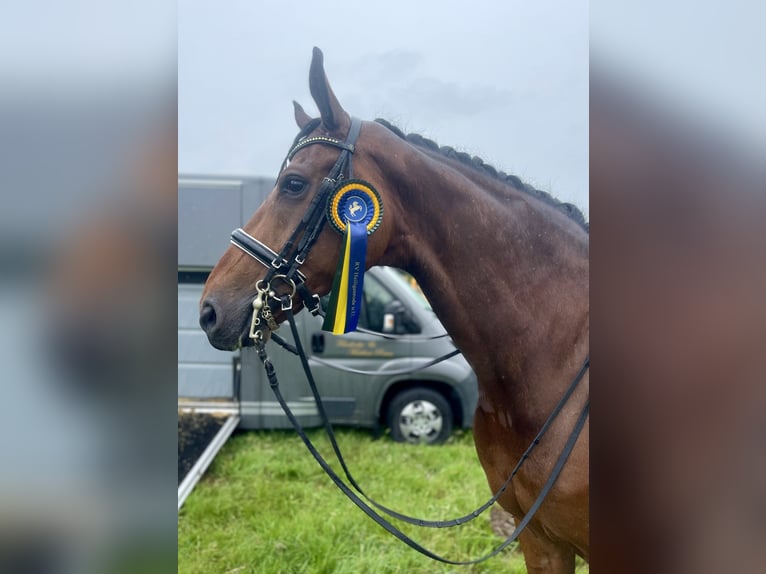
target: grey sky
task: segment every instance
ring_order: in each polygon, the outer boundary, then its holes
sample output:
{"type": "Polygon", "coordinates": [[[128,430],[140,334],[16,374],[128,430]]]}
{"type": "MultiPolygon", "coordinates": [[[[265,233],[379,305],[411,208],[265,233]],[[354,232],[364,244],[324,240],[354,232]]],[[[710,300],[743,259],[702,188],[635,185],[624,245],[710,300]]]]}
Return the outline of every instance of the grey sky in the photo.
{"type": "Polygon", "coordinates": [[[675,107],[684,120],[701,120],[717,128],[723,134],[736,137],[762,158],[766,148],[766,44],[762,27],[766,19],[766,3],[747,0],[718,0],[703,2],[695,0],[678,0],[670,3],[651,0],[629,3],[606,0],[592,0],[590,24],[591,54],[601,67],[607,66],[630,80],[632,85],[647,92],[651,98],[675,107]]]}
{"type": "Polygon", "coordinates": [[[352,114],[367,120],[382,116],[406,131],[412,131],[483,158],[487,162],[588,211],[588,2],[504,2],[394,1],[375,3],[346,1],[270,3],[241,0],[223,3],[186,0],[178,5],[179,172],[192,173],[274,175],[296,131],[290,102],[297,99],[311,115],[317,112],[308,90],[308,69],[314,44],[324,51],[326,72],[342,105],[352,114]]]}

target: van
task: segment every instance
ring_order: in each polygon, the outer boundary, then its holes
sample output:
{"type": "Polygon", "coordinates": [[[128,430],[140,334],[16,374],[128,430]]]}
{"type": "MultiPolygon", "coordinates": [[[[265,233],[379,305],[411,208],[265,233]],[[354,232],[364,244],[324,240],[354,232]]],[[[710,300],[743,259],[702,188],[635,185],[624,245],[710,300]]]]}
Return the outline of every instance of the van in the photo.
{"type": "MultiPolygon", "coordinates": [[[[296,315],[296,324],[327,414],[334,425],[370,428],[378,435],[388,428],[393,440],[437,444],[447,439],[455,428],[471,427],[478,394],[475,374],[460,354],[410,374],[395,374],[422,366],[456,349],[423,295],[404,272],[388,267],[374,267],[366,272],[359,326],[369,331],[335,335],[321,330],[322,319],[305,311],[296,315]]],[[[212,348],[197,322],[200,296],[209,271],[228,245],[228,234],[246,221],[257,206],[253,196],[259,194],[263,198],[272,185],[262,178],[185,177],[179,177],[179,243],[179,263],[178,310],[179,326],[178,339],[179,358],[178,393],[180,410],[204,412],[228,412],[239,415],[239,428],[254,429],[292,428],[272,393],[260,361],[252,347],[226,353],[212,348]],[[212,228],[228,227],[222,238],[212,228]],[[190,244],[204,247],[189,249],[190,244]],[[209,247],[216,243],[216,253],[209,247]]],[[[323,425],[299,359],[269,340],[266,347],[278,375],[282,394],[304,429],[323,425]]],[[[288,342],[295,343],[286,324],[278,332],[288,342]]]]}

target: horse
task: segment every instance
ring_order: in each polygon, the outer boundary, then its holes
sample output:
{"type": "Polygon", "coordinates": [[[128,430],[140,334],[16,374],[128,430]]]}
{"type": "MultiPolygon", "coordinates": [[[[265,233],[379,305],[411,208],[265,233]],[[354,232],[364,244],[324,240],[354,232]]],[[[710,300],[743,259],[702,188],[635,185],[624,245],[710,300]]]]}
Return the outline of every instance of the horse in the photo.
{"type": "MultiPolygon", "coordinates": [[[[374,186],[384,214],[367,240],[365,267],[388,265],[404,269],[415,277],[442,323],[477,375],[479,394],[473,431],[478,457],[493,493],[502,485],[589,355],[589,230],[581,212],[475,159],[417,136],[406,136],[385,121],[364,121],[354,129],[354,119],[342,108],[327,79],[321,51],[315,47],[309,73],[310,91],[321,117],[313,119],[294,101],[294,118],[301,131],[270,195],[242,229],[262,244],[276,249],[285,244],[311,207],[332,169],[347,150],[353,151],[353,176],[374,186]],[[357,129],[355,144],[342,144],[357,129]]],[[[529,573],[573,573],[576,555],[589,560],[589,423],[587,419],[563,471],[519,540],[529,573]]],[[[254,300],[261,298],[260,284],[267,272],[234,244],[225,251],[208,278],[200,302],[200,323],[213,347],[229,350],[248,344],[254,300]]],[[[519,521],[535,501],[590,394],[587,372],[556,420],[498,502],[519,521]]],[[[327,224],[320,227],[301,268],[308,291],[320,295],[330,292],[342,247],[341,236],[327,224]]],[[[290,304],[299,310],[310,304],[293,291],[290,304]]],[[[277,307],[271,327],[286,316],[277,307]]]]}

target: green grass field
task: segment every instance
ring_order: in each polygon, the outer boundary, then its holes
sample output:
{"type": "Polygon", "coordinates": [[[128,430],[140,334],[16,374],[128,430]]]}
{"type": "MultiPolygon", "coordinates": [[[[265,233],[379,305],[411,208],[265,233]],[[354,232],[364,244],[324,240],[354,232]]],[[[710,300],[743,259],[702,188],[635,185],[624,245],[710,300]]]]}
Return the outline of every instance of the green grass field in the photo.
{"type": "MultiPolygon", "coordinates": [[[[525,572],[522,557],[515,544],[495,558],[476,566],[452,566],[432,561],[404,545],[372,521],[337,489],[291,430],[237,433],[224,447],[181,510],[178,523],[178,572],[206,574],[289,573],[377,574],[394,573],[494,573],[525,572]]],[[[458,431],[445,445],[433,447],[398,444],[387,438],[373,440],[367,431],[340,430],[337,437],[350,469],[362,488],[377,501],[403,513],[430,519],[448,519],[468,513],[485,501],[490,494],[474,449],[470,432],[458,431]]],[[[395,523],[415,540],[436,553],[455,560],[468,560],[485,554],[503,541],[491,531],[488,512],[467,525],[448,529],[425,529],[395,523]]],[[[309,435],[327,459],[331,456],[329,443],[317,429],[309,435]]],[[[580,564],[577,572],[588,572],[587,565],[580,564]]]]}

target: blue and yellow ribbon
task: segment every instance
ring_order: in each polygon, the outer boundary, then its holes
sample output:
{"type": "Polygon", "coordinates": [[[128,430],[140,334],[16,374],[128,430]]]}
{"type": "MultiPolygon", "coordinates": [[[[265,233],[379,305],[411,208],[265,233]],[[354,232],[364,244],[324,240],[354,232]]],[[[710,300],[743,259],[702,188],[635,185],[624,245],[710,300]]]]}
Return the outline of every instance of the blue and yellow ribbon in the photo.
{"type": "Polygon", "coordinates": [[[342,334],[355,330],[359,320],[363,298],[363,283],[366,264],[367,236],[376,230],[382,219],[382,206],[379,195],[369,183],[359,180],[350,180],[343,183],[328,199],[328,218],[336,230],[343,234],[343,243],[338,265],[333,282],[330,301],[322,328],[335,334],[342,334]]]}

